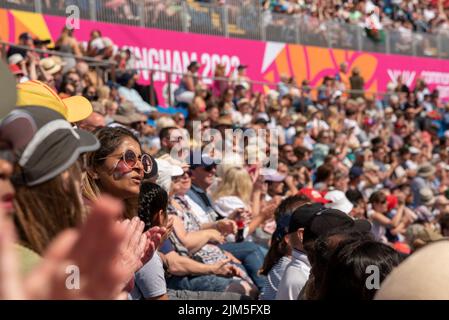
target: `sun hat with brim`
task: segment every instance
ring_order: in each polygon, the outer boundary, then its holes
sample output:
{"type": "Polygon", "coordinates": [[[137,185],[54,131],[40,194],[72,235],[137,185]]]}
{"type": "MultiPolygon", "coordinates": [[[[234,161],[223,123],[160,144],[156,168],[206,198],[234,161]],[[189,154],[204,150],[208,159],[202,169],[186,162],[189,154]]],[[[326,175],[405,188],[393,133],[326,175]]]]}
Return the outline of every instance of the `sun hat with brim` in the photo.
{"type": "Polygon", "coordinates": [[[278,172],[277,170],[269,168],[263,168],[260,170],[260,174],[263,176],[265,181],[276,182],[280,182],[285,180],[286,176],[278,172]]]}
{"type": "Polygon", "coordinates": [[[244,105],[246,104],[250,104],[250,100],[246,98],[242,98],[244,99],[239,100],[237,104],[237,108],[238,106],[239,108],[244,105]]]}
{"type": "Polygon", "coordinates": [[[449,300],[449,291],[446,285],[449,280],[449,241],[442,239],[441,240],[430,243],[422,247],[406,259],[395,268],[392,271],[381,284],[380,288],[375,295],[374,300],[449,300]]]}
{"type": "Polygon", "coordinates": [[[156,159],[155,162],[156,162],[159,169],[159,173],[167,173],[170,177],[174,177],[183,175],[184,174],[184,170],[179,166],[171,164],[169,161],[162,159],[156,159]]]}
{"type": "Polygon", "coordinates": [[[50,109],[37,106],[30,106],[14,109],[4,118],[0,125],[0,139],[8,142],[11,147],[19,168],[12,178],[13,184],[18,185],[34,186],[49,181],[69,168],[74,164],[82,153],[97,150],[101,145],[94,135],[81,129],[76,129],[59,113],[50,109]]]}
{"type": "Polygon", "coordinates": [[[115,121],[122,124],[128,125],[136,122],[147,121],[147,117],[145,115],[138,113],[136,109],[132,103],[130,102],[124,102],[119,108],[117,111],[117,114],[113,115],[111,118],[115,121]]]}
{"type": "Polygon", "coordinates": [[[41,60],[40,60],[39,64],[45,72],[51,75],[55,74],[61,70],[62,69],[62,65],[57,63],[57,61],[51,57],[47,58],[45,58],[41,60]]]}
{"type": "Polygon", "coordinates": [[[432,164],[428,163],[425,163],[418,167],[417,175],[420,177],[425,178],[432,176],[435,172],[436,170],[435,168],[432,164]]]}
{"type": "Polygon", "coordinates": [[[184,174],[184,173],[183,169],[179,166],[171,164],[170,162],[164,159],[163,159],[157,158],[159,159],[155,159],[155,163],[157,164],[158,170],[156,181],[156,183],[162,187],[163,189],[169,193],[170,191],[172,181],[172,177],[180,176],[184,174]]]}
{"type": "Polygon", "coordinates": [[[232,119],[229,118],[225,116],[221,116],[216,123],[215,126],[216,127],[224,126],[225,127],[232,127],[233,125],[232,119]]]}
{"type": "Polygon", "coordinates": [[[307,114],[312,115],[320,110],[313,105],[309,105],[308,107],[307,105],[307,114]]]}
{"type": "Polygon", "coordinates": [[[414,250],[419,249],[414,245],[422,245],[426,244],[443,239],[444,238],[440,233],[433,229],[425,226],[424,224],[414,223],[408,227],[405,233],[405,238],[408,243],[414,250]]]}
{"type": "Polygon", "coordinates": [[[18,84],[17,87],[17,106],[21,107],[28,106],[38,106],[51,109],[63,115],[66,120],[70,122],[77,122],[86,119],[92,112],[92,105],[87,99],[81,96],[75,96],[63,99],[60,98],[56,92],[47,85],[39,81],[34,80],[18,84]]]}
{"type": "Polygon", "coordinates": [[[423,204],[428,206],[432,206],[435,202],[435,200],[436,200],[432,190],[429,188],[426,187],[419,189],[419,193],[420,199],[423,204]]]}
{"type": "Polygon", "coordinates": [[[10,72],[7,65],[0,61],[0,95],[1,99],[0,108],[0,120],[11,111],[15,107],[17,98],[16,94],[15,85],[16,82],[14,76],[10,72]]]}

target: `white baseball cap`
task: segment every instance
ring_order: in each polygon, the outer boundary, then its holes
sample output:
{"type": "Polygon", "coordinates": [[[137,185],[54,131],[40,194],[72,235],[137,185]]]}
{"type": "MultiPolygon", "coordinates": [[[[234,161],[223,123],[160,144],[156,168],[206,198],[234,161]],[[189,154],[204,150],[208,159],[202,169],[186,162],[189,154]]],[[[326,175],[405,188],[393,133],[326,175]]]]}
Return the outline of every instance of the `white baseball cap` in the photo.
{"type": "Polygon", "coordinates": [[[285,175],[283,175],[276,170],[275,169],[267,168],[262,168],[260,172],[260,174],[264,176],[265,181],[281,182],[282,181],[285,179],[285,175]]]}
{"type": "Polygon", "coordinates": [[[24,60],[23,56],[21,54],[17,53],[12,55],[8,58],[8,64],[17,64],[24,60]]]}
{"type": "Polygon", "coordinates": [[[342,191],[338,190],[335,190],[327,192],[324,198],[330,201],[332,201],[324,205],[328,208],[336,209],[346,213],[347,214],[349,214],[353,208],[353,204],[348,200],[346,196],[342,191]]]}

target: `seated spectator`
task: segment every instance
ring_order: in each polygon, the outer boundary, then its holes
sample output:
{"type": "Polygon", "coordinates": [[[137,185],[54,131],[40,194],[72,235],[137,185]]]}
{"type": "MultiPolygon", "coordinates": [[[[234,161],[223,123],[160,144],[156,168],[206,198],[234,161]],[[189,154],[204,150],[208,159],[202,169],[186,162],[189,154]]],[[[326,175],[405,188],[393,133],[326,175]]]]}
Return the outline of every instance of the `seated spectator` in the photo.
{"type": "Polygon", "coordinates": [[[158,110],[155,107],[151,106],[148,102],[144,101],[141,95],[133,88],[136,80],[135,74],[130,72],[126,72],[118,78],[118,82],[121,86],[117,89],[119,94],[124,100],[132,103],[136,107],[139,112],[148,115],[158,110]]]}
{"type": "Polygon", "coordinates": [[[215,165],[207,155],[201,155],[201,159],[200,163],[195,163],[195,157],[193,153],[191,156],[191,164],[190,169],[192,174],[191,179],[192,183],[190,189],[185,196],[185,198],[192,208],[192,212],[195,217],[201,224],[203,229],[214,227],[226,236],[227,233],[226,242],[219,247],[229,252],[239,259],[257,286],[261,288],[264,278],[259,276],[259,271],[262,265],[265,251],[255,243],[247,241],[243,241],[236,238],[238,224],[242,219],[243,213],[238,207],[226,218],[221,218],[212,205],[212,201],[207,193],[207,191],[212,184],[214,175],[216,171],[215,165]]]}
{"type": "Polygon", "coordinates": [[[251,210],[251,199],[253,187],[250,176],[246,170],[242,168],[231,168],[225,172],[223,179],[217,187],[217,189],[212,196],[214,202],[214,206],[217,212],[223,217],[228,217],[234,210],[239,208],[249,210],[251,210]]]}
{"type": "Polygon", "coordinates": [[[377,291],[376,286],[380,284],[402,261],[405,258],[399,253],[389,246],[372,240],[350,239],[339,242],[335,249],[328,253],[329,257],[325,272],[318,288],[316,299],[323,300],[335,299],[354,300],[372,300],[377,291]],[[374,271],[378,277],[375,282],[370,282],[369,277],[374,271]]]}
{"type": "Polygon", "coordinates": [[[80,128],[87,131],[92,133],[93,132],[106,126],[105,117],[101,114],[97,112],[93,112],[90,116],[83,120],[78,123],[79,128],[80,128]]]}
{"type": "Polygon", "coordinates": [[[179,84],[178,88],[175,92],[175,98],[177,102],[189,104],[192,102],[195,96],[195,89],[198,84],[198,72],[201,66],[198,62],[192,61],[187,68],[187,72],[182,78],[179,84]]]}
{"type": "Polygon", "coordinates": [[[290,197],[282,201],[275,213],[276,223],[276,230],[273,234],[271,241],[270,247],[265,258],[264,264],[261,270],[261,274],[267,276],[260,296],[260,300],[274,300],[276,296],[281,279],[287,266],[291,261],[291,247],[287,239],[288,226],[292,213],[300,206],[309,201],[307,197],[299,195],[290,197]]]}
{"type": "MultiPolygon", "coordinates": [[[[131,294],[132,298],[159,299],[171,298],[178,296],[179,290],[167,289],[166,281],[168,281],[168,287],[187,289],[182,292],[184,297],[203,300],[218,299],[230,299],[239,298],[238,294],[232,292],[235,288],[230,277],[240,274],[236,266],[229,264],[229,258],[211,265],[207,265],[177,254],[173,247],[168,239],[164,240],[159,252],[141,269],[136,273],[135,286],[131,294]],[[165,280],[164,269],[168,272],[169,277],[165,280]],[[195,292],[190,290],[202,290],[206,289],[211,290],[195,292]]],[[[150,182],[143,182],[139,199],[139,217],[145,222],[146,228],[153,226],[167,226],[170,230],[172,222],[167,217],[168,194],[159,186],[150,182]]]]}
{"type": "Polygon", "coordinates": [[[373,209],[368,211],[368,216],[373,224],[373,232],[376,240],[384,242],[388,242],[388,235],[396,236],[400,233],[404,233],[406,227],[409,223],[406,216],[404,214],[405,203],[402,201],[399,203],[394,217],[389,216],[387,197],[383,191],[377,191],[370,196],[369,202],[373,209]]]}
{"type": "Polygon", "coordinates": [[[288,232],[289,241],[292,247],[292,260],[286,268],[280,284],[276,298],[278,300],[296,300],[304,287],[309,277],[311,267],[308,257],[316,240],[320,237],[340,228],[347,230],[366,232],[370,231],[371,227],[370,223],[364,220],[354,220],[341,211],[334,209],[328,209],[317,203],[313,204],[306,204],[297,208],[293,213],[289,223],[288,232]]]}
{"type": "MultiPolygon", "coordinates": [[[[170,238],[176,250],[181,254],[191,256],[200,261],[206,264],[214,264],[229,257],[234,263],[241,263],[232,255],[216,246],[224,242],[223,234],[215,229],[202,229],[201,224],[197,221],[192,213],[191,207],[185,199],[185,195],[191,186],[189,173],[185,170],[182,175],[174,178],[172,182],[172,187],[173,197],[170,202],[169,207],[169,214],[173,215],[173,224],[174,232],[170,238]]],[[[240,282],[245,291],[243,293],[250,296],[254,296],[258,290],[253,286],[252,281],[246,274],[240,273],[244,277],[240,282]]],[[[241,266],[243,272],[245,267],[241,266]]]]}
{"type": "Polygon", "coordinates": [[[86,154],[86,160],[88,169],[83,182],[83,196],[88,203],[95,200],[101,193],[107,193],[124,201],[126,208],[124,217],[130,219],[137,216],[137,200],[140,189],[140,185],[146,173],[150,173],[153,165],[153,161],[148,154],[142,154],[141,146],[138,140],[129,130],[119,127],[115,128],[107,127],[96,132],[96,136],[102,145],[99,150],[86,154]]]}
{"type": "Polygon", "coordinates": [[[60,37],[57,40],[55,44],[55,50],[69,54],[73,54],[74,57],[66,57],[62,57],[65,64],[64,68],[63,73],[75,67],[76,63],[75,57],[81,57],[82,55],[79,44],[77,40],[74,36],[74,30],[66,27],[62,30],[60,37]]]}
{"type": "Polygon", "coordinates": [[[246,74],[246,69],[249,67],[245,65],[239,65],[237,68],[237,72],[234,79],[233,80],[233,85],[236,86],[241,86],[245,89],[248,90],[250,89],[250,85],[248,76],[246,74]]]}
{"type": "Polygon", "coordinates": [[[113,44],[110,38],[102,36],[101,31],[97,30],[93,30],[90,35],[90,39],[88,43],[87,52],[86,51],[87,56],[96,58],[97,59],[102,60],[111,58],[113,53],[113,44]]]}

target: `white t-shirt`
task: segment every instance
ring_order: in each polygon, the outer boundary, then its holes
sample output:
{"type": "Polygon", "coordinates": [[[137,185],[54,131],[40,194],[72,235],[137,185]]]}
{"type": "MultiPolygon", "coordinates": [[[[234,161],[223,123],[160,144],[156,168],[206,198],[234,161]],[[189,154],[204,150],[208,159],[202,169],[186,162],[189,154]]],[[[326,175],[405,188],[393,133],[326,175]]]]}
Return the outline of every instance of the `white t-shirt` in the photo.
{"type": "Polygon", "coordinates": [[[234,210],[241,208],[245,208],[247,207],[245,203],[238,197],[234,196],[225,196],[217,199],[214,203],[214,208],[221,216],[226,217],[230,215],[234,210]]]}
{"type": "Polygon", "coordinates": [[[356,120],[348,119],[344,119],[344,127],[348,129],[353,128],[354,128],[354,133],[356,136],[359,135],[361,130],[359,126],[357,121],[356,120]]]}
{"type": "Polygon", "coordinates": [[[112,45],[112,42],[110,38],[104,37],[94,39],[91,43],[91,47],[92,47],[98,50],[101,50],[112,45]]]}

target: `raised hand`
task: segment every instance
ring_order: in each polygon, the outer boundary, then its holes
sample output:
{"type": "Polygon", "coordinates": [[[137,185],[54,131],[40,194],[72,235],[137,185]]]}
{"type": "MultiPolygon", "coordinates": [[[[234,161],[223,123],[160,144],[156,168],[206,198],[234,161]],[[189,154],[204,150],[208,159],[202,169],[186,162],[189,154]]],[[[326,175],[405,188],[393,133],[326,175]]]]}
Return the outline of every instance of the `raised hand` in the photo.
{"type": "Polygon", "coordinates": [[[154,254],[158,249],[162,242],[168,237],[169,233],[169,231],[164,227],[160,227],[156,226],[151,228],[146,232],[147,241],[141,261],[143,264],[147,263],[152,258],[154,254]]]}
{"type": "Polygon", "coordinates": [[[148,249],[147,238],[146,234],[143,232],[144,228],[144,223],[137,217],[135,217],[131,220],[125,220],[120,223],[121,228],[125,230],[125,238],[121,245],[120,250],[120,257],[119,262],[124,270],[126,270],[130,279],[133,277],[134,273],[142,267],[144,263],[142,261],[144,257],[145,253],[145,249],[148,249]]]}
{"type": "Polygon", "coordinates": [[[0,206],[0,300],[10,300],[25,299],[24,287],[19,274],[19,264],[14,244],[16,240],[14,226],[11,219],[6,214],[3,208],[0,206]]]}
{"type": "Polygon", "coordinates": [[[50,245],[48,249],[44,254],[42,261],[38,267],[32,271],[25,281],[26,299],[115,299],[123,289],[123,285],[129,278],[129,273],[116,262],[120,257],[120,245],[125,239],[125,231],[114,222],[122,215],[123,209],[121,202],[105,196],[95,202],[89,215],[80,230],[68,230],[61,233],[50,245]],[[79,288],[72,288],[67,285],[68,271],[74,268],[79,270],[79,288]]]}

